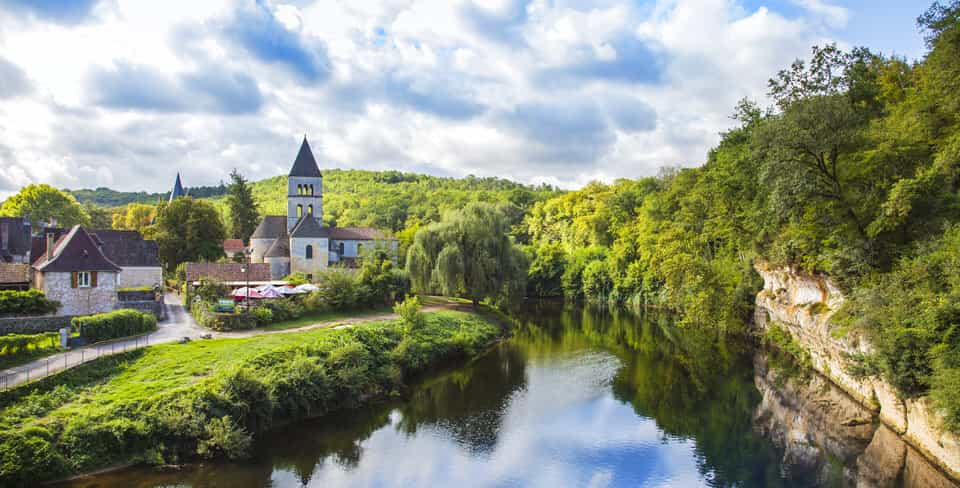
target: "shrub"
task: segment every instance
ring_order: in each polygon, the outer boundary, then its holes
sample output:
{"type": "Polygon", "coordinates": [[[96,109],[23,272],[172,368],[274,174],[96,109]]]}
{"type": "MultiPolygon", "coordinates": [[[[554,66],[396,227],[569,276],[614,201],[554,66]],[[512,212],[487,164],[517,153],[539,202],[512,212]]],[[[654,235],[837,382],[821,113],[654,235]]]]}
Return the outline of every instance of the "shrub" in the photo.
{"type": "Polygon", "coordinates": [[[214,302],[226,296],[230,291],[229,287],[220,281],[202,278],[196,288],[196,296],[200,297],[203,302],[214,302]]]}
{"type": "Polygon", "coordinates": [[[258,326],[263,326],[269,324],[273,322],[273,314],[272,310],[266,307],[261,306],[251,309],[251,314],[257,325],[258,326]]]}
{"type": "Polygon", "coordinates": [[[294,273],[282,279],[289,285],[296,286],[304,284],[308,284],[310,282],[307,278],[305,274],[301,273],[294,273]]]}
{"type": "Polygon", "coordinates": [[[26,291],[4,290],[0,292],[0,315],[39,315],[56,312],[60,305],[58,301],[47,299],[42,291],[31,289],[26,291]]]}
{"type": "Polygon", "coordinates": [[[419,297],[415,296],[409,296],[402,302],[396,304],[393,308],[394,312],[398,314],[405,325],[405,329],[407,333],[414,332],[422,328],[425,324],[425,319],[421,309],[421,303],[419,297]]]}
{"type": "Polygon", "coordinates": [[[252,442],[252,437],[241,427],[237,425],[227,416],[211,419],[204,429],[206,437],[198,443],[197,454],[203,457],[211,458],[221,454],[232,460],[242,459],[248,456],[252,442]]]}
{"type": "Polygon", "coordinates": [[[285,321],[300,318],[305,312],[305,307],[299,303],[299,299],[295,298],[277,298],[273,299],[261,300],[260,307],[270,310],[274,321],[285,321]]]}
{"type": "Polygon", "coordinates": [[[100,314],[74,318],[72,322],[73,328],[79,332],[81,336],[91,343],[150,332],[156,330],[157,322],[154,315],[133,310],[124,309],[100,314]]]}
{"type": "Polygon", "coordinates": [[[198,301],[191,305],[190,311],[195,320],[202,326],[212,330],[219,331],[242,330],[254,328],[258,323],[255,315],[251,312],[239,311],[232,313],[218,313],[213,311],[211,305],[204,302],[198,301]]]}
{"type": "Polygon", "coordinates": [[[22,354],[34,350],[50,349],[55,351],[59,346],[59,333],[53,332],[48,333],[34,334],[15,334],[0,336],[0,356],[10,356],[22,354]]]}

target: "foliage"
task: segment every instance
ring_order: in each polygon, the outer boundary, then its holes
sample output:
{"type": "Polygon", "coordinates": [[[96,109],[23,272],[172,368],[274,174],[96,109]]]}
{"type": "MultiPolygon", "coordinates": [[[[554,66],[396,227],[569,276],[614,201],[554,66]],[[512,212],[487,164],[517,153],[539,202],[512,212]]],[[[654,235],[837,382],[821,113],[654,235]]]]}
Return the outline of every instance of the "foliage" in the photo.
{"type": "Polygon", "coordinates": [[[59,349],[60,334],[56,332],[48,332],[50,333],[30,334],[9,334],[0,336],[0,356],[18,355],[34,349],[59,349]]]}
{"type": "Polygon", "coordinates": [[[419,297],[412,295],[407,297],[404,301],[395,304],[393,308],[394,313],[398,314],[406,327],[406,333],[413,333],[422,328],[425,324],[425,318],[421,310],[422,306],[419,297]]]}
{"type": "Polygon", "coordinates": [[[310,331],[296,334],[278,334],[246,339],[230,339],[163,345],[103,358],[51,377],[0,394],[0,485],[34,484],[41,481],[112,465],[132,462],[179,463],[198,456],[238,458],[249,453],[256,435],[278,424],[354,406],[385,395],[403,386],[403,379],[416,371],[406,365],[430,366],[444,360],[467,357],[501,334],[499,328],[476,316],[457,312],[431,313],[419,334],[403,337],[404,324],[399,321],[380,322],[350,329],[310,331]]]}
{"type": "Polygon", "coordinates": [[[154,205],[138,203],[130,203],[130,204],[112,214],[112,228],[119,230],[135,230],[143,233],[147,227],[153,225],[157,217],[158,207],[154,205]]]}
{"type": "Polygon", "coordinates": [[[73,196],[46,184],[32,184],[22,188],[18,193],[8,198],[0,207],[0,216],[24,217],[29,219],[35,231],[40,229],[41,225],[54,220],[57,226],[68,228],[78,224],[90,225],[90,217],[73,196]]]}
{"type": "Polygon", "coordinates": [[[90,202],[83,202],[82,204],[84,211],[89,217],[89,224],[94,229],[108,229],[112,227],[114,212],[108,209],[96,206],[90,202]]]}
{"type": "Polygon", "coordinates": [[[305,274],[303,273],[294,273],[282,278],[288,285],[297,286],[310,283],[305,274]]]}
{"type": "Polygon", "coordinates": [[[270,320],[274,317],[271,309],[264,307],[253,308],[249,312],[241,310],[237,310],[233,312],[225,313],[215,312],[211,304],[201,301],[196,301],[190,305],[190,312],[199,325],[215,331],[220,331],[243,330],[252,329],[260,324],[259,320],[266,318],[266,313],[270,313],[270,320]]]}
{"type": "Polygon", "coordinates": [[[201,278],[198,284],[195,288],[195,296],[208,303],[213,303],[227,296],[230,292],[230,288],[224,283],[214,279],[206,278],[201,278]]]}
{"type": "Polygon", "coordinates": [[[509,238],[509,223],[503,208],[487,204],[471,204],[463,209],[448,213],[441,222],[433,224],[419,231],[409,251],[407,266],[413,289],[418,292],[439,292],[445,295],[469,298],[475,305],[484,298],[507,303],[524,292],[528,265],[526,255],[509,238]]]}
{"type": "Polygon", "coordinates": [[[228,193],[226,199],[228,210],[228,225],[231,236],[242,239],[246,244],[256,228],[260,220],[256,203],[253,196],[251,186],[235,168],[230,174],[231,183],[228,187],[228,193]]]}
{"type": "Polygon", "coordinates": [[[36,289],[30,289],[25,291],[7,290],[0,290],[0,316],[5,315],[41,315],[55,312],[59,309],[60,305],[59,301],[47,299],[44,293],[36,289]]]}
{"type": "Polygon", "coordinates": [[[122,309],[105,313],[73,318],[72,325],[87,342],[92,343],[151,332],[157,329],[157,321],[155,316],[151,314],[129,309],[122,309]]]}
{"type": "Polygon", "coordinates": [[[222,242],[225,236],[224,228],[216,209],[208,203],[189,197],[177,199],[165,207],[159,216],[156,237],[159,247],[159,254],[165,270],[172,271],[182,263],[190,261],[214,261],[223,256],[222,242]]]}
{"type": "Polygon", "coordinates": [[[259,326],[263,326],[271,324],[274,321],[272,309],[267,307],[259,306],[253,308],[250,312],[258,327],[259,326]]]}

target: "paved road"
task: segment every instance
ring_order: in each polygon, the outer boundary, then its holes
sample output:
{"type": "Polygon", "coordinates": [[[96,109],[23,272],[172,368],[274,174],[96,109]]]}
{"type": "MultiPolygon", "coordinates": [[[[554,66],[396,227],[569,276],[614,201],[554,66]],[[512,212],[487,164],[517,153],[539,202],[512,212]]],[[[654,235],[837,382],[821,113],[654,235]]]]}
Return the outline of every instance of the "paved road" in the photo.
{"type": "Polygon", "coordinates": [[[119,353],[154,344],[176,341],[188,336],[191,340],[197,339],[208,331],[197,324],[189,313],[187,313],[179,296],[167,292],[164,298],[165,304],[166,320],[158,324],[158,330],[148,335],[77,348],[64,353],[59,353],[16,367],[0,371],[0,389],[8,388],[58,372],[107,355],[119,353]]]}

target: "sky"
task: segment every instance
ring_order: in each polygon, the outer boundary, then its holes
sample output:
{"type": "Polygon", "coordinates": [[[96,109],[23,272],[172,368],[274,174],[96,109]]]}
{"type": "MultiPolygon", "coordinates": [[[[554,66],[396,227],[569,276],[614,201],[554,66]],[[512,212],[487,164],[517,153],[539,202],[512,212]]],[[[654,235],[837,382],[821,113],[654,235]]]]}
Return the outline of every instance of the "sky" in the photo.
{"type": "Polygon", "coordinates": [[[806,57],[812,45],[834,42],[845,48],[864,45],[876,51],[917,60],[926,52],[915,22],[928,2],[904,0],[595,0],[400,0],[252,1],[0,0],[0,199],[28,184],[41,182],[72,189],[104,186],[124,191],[168,191],[179,169],[187,186],[218,184],[233,167],[252,180],[287,173],[305,134],[321,167],[411,171],[444,176],[493,176],[576,189],[589,181],[653,175],[663,166],[698,166],[733,121],[729,118],[737,101],[745,96],[766,105],[766,80],[797,57],[806,57]]]}

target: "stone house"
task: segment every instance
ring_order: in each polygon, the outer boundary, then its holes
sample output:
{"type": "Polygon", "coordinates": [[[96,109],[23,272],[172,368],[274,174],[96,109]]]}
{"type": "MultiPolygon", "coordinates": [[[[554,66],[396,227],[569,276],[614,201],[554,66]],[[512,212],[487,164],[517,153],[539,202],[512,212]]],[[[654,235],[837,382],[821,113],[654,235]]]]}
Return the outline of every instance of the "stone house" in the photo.
{"type": "Polygon", "coordinates": [[[162,286],[163,280],[161,264],[159,260],[159,248],[157,242],[152,240],[145,240],[138,231],[124,230],[91,230],[90,234],[106,258],[121,268],[118,278],[118,288],[132,288],[162,286]]]}
{"type": "Polygon", "coordinates": [[[43,291],[48,298],[62,303],[57,315],[84,315],[112,311],[117,304],[118,277],[122,268],[108,259],[100,249],[100,243],[80,226],[76,225],[58,237],[53,231],[44,237],[45,249],[43,253],[34,257],[33,267],[33,287],[43,291]]]}
{"type": "Polygon", "coordinates": [[[379,246],[389,248],[396,257],[399,241],[387,237],[377,229],[356,227],[344,228],[323,226],[323,203],[322,176],[306,138],[304,138],[288,177],[287,216],[265,216],[250,238],[251,263],[268,263],[272,279],[278,280],[292,273],[303,273],[309,278],[326,269],[332,264],[350,266],[355,265],[364,248],[379,246]]]}

